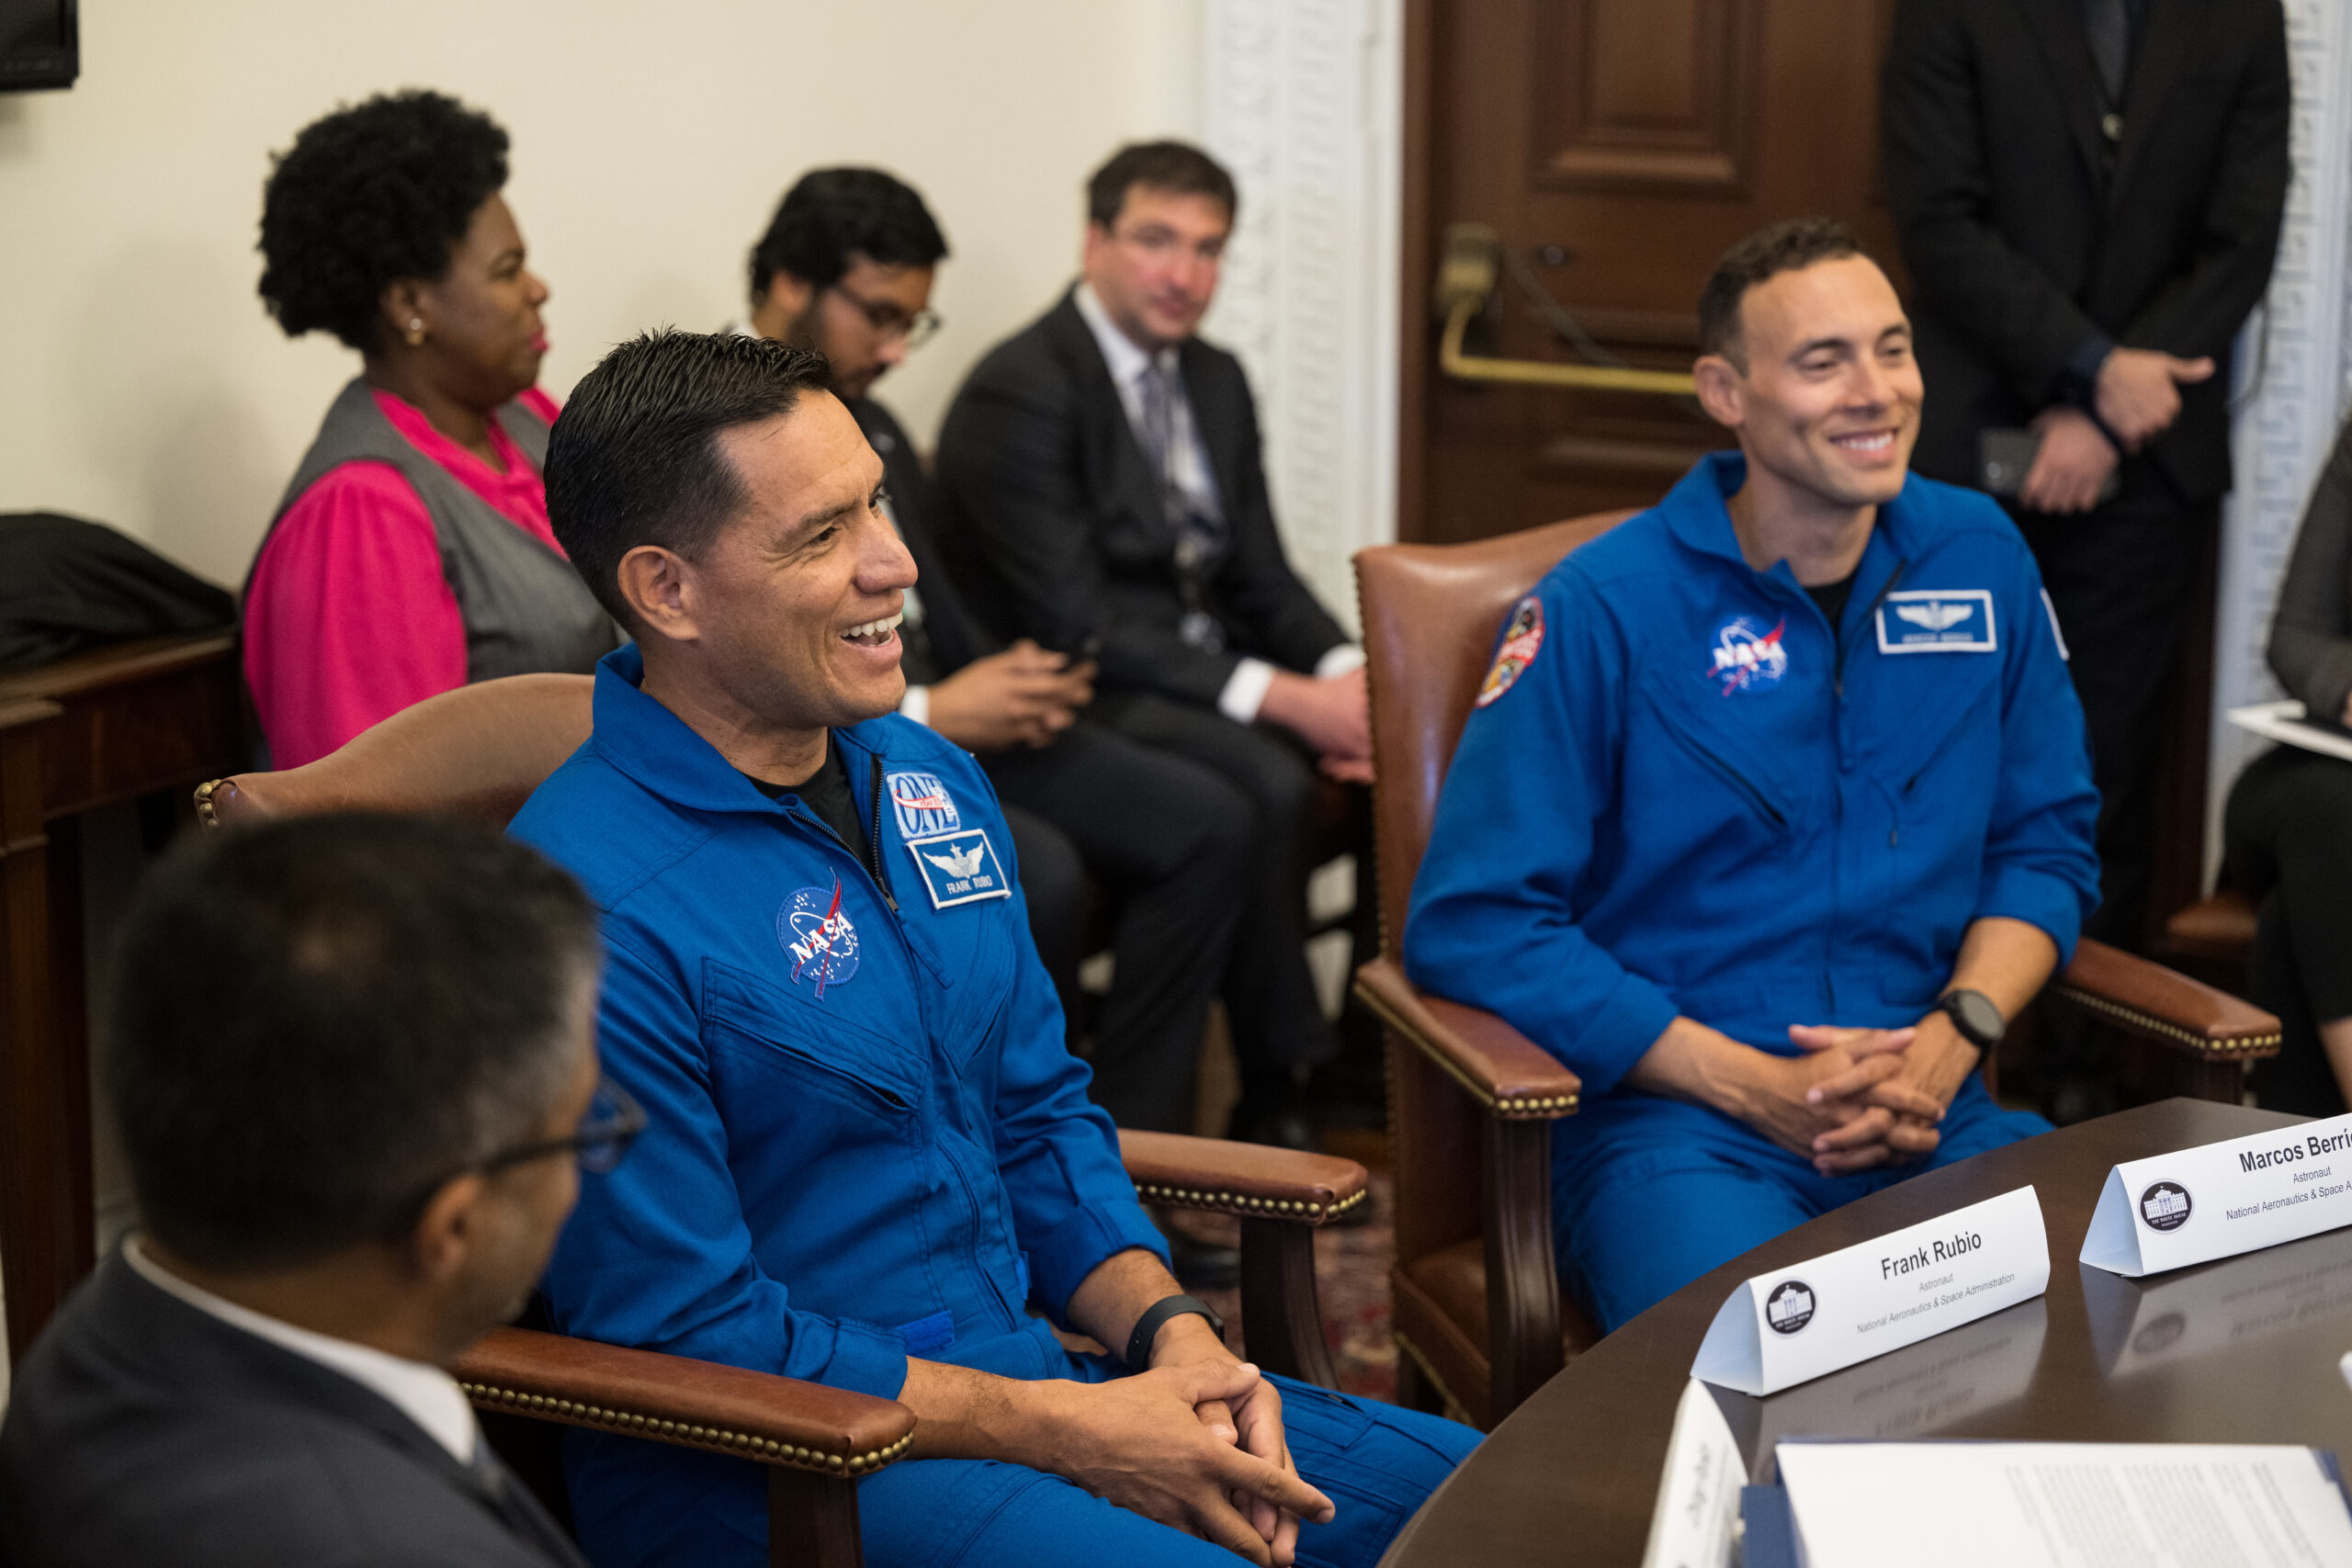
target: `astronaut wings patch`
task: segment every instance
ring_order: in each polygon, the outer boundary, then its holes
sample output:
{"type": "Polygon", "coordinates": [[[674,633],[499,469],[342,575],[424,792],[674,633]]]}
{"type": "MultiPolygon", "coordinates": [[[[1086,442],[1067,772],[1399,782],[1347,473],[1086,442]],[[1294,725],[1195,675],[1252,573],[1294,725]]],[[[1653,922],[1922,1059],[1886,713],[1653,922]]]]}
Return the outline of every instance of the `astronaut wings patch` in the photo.
{"type": "Polygon", "coordinates": [[[1544,611],[1540,596],[1531,593],[1521,600],[1514,607],[1507,622],[1494,661],[1476,695],[1476,705],[1484,708],[1508,692],[1536,657],[1544,637],[1544,611]]]}

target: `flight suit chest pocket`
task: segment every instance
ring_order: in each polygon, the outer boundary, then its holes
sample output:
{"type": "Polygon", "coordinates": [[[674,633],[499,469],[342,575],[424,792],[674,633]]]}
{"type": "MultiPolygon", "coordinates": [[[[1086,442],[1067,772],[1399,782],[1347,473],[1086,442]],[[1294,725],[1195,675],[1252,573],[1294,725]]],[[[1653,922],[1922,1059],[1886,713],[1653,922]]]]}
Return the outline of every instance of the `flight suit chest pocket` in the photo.
{"type": "Polygon", "coordinates": [[[760,979],[711,960],[705,964],[703,1020],[706,1046],[728,1051],[751,1065],[775,1073],[796,1086],[859,1111],[898,1118],[910,1113],[922,1101],[928,1084],[927,1056],[919,1041],[903,1044],[845,1016],[837,1016],[784,996],[760,979]]]}
{"type": "Polygon", "coordinates": [[[1720,694],[1709,684],[1655,676],[1645,683],[1648,705],[1661,730],[1685,762],[1677,778],[1651,780],[1687,803],[1692,802],[1692,784],[1718,786],[1722,797],[1779,840],[1790,833],[1801,815],[1804,795],[1790,785],[1774,759],[1782,749],[1804,744],[1801,739],[1780,734],[1791,715],[1727,712],[1726,703],[1781,699],[1779,692],[1758,700],[1747,694],[1720,694]]]}
{"type": "Polygon", "coordinates": [[[959,1071],[994,1036],[996,1021],[1011,987],[1015,964],[1034,961],[1012,933],[1014,901],[1009,898],[990,898],[920,910],[910,939],[926,949],[945,981],[935,995],[940,1039],[944,1054],[959,1071]]]}

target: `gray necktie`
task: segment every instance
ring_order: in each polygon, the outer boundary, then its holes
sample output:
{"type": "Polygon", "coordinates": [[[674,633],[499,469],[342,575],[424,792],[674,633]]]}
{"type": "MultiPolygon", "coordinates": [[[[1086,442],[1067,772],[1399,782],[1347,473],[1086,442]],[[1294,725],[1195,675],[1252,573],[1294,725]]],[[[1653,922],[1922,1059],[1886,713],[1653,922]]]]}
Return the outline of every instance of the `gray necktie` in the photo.
{"type": "Polygon", "coordinates": [[[1175,562],[1185,612],[1180,624],[1180,636],[1187,644],[1211,651],[1223,649],[1223,629],[1205,608],[1200,581],[1220,541],[1216,520],[1201,514],[1177,478],[1174,445],[1174,413],[1177,392],[1173,375],[1156,355],[1146,367],[1139,382],[1144,445],[1154,469],[1164,515],[1176,537],[1175,562]]]}
{"type": "Polygon", "coordinates": [[[2110,107],[2121,105],[2130,56],[2131,21],[2125,0],[2085,0],[2086,21],[2091,52],[2110,107]]]}

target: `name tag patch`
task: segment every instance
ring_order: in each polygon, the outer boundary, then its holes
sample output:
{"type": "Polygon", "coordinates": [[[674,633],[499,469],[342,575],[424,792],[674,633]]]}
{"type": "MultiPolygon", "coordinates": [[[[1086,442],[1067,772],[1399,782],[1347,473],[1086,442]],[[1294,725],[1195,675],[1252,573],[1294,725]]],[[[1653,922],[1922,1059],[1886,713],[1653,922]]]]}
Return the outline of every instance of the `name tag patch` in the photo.
{"type": "Polygon", "coordinates": [[[961,829],[960,814],[941,781],[929,773],[907,772],[888,773],[886,781],[900,835],[903,840],[954,832],[961,829]]]}
{"type": "Polygon", "coordinates": [[[906,847],[915,859],[934,909],[942,909],[984,899],[1011,897],[1012,890],[984,829],[973,829],[907,840],[906,847]]]}
{"type": "Polygon", "coordinates": [[[1914,590],[1887,593],[1876,611],[1876,632],[1879,649],[1883,654],[1997,651],[1997,643],[1992,593],[1985,590],[1914,590]]]}

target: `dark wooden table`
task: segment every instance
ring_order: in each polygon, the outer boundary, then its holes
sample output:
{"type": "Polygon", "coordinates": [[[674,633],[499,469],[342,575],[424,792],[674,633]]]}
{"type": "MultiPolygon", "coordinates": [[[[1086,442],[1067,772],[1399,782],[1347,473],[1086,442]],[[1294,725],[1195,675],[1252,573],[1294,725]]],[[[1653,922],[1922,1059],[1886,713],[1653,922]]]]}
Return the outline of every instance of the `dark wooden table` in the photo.
{"type": "Polygon", "coordinates": [[[1758,1481],[1781,1436],[2294,1443],[2352,1452],[2352,1397],[2336,1362],[2352,1346],[2352,1229],[2142,1280],[2126,1280],[2075,1262],[2105,1176],[2115,1163],[2283,1126],[2298,1118],[2233,1106],[2173,1099],[2059,1131],[1898,1184],[1776,1238],[1668,1298],[1572,1362],[1502,1424],[1407,1528],[1385,1560],[1390,1568],[1547,1563],[1635,1568],[1643,1553],[1675,1409],[1705,1330],[1730,1292],[1744,1279],[1851,1245],[2030,1183],[2041,1196],[2052,1269],[2046,1296],[1765,1400],[1718,1392],[1758,1481]]]}
{"type": "Polygon", "coordinates": [[[220,632],[130,642],[0,678],[0,1253],[11,1361],[19,1357],[67,1292],[94,1265],[88,1071],[78,818],[96,807],[153,796],[167,821],[193,784],[250,765],[233,634],[220,632]]]}

